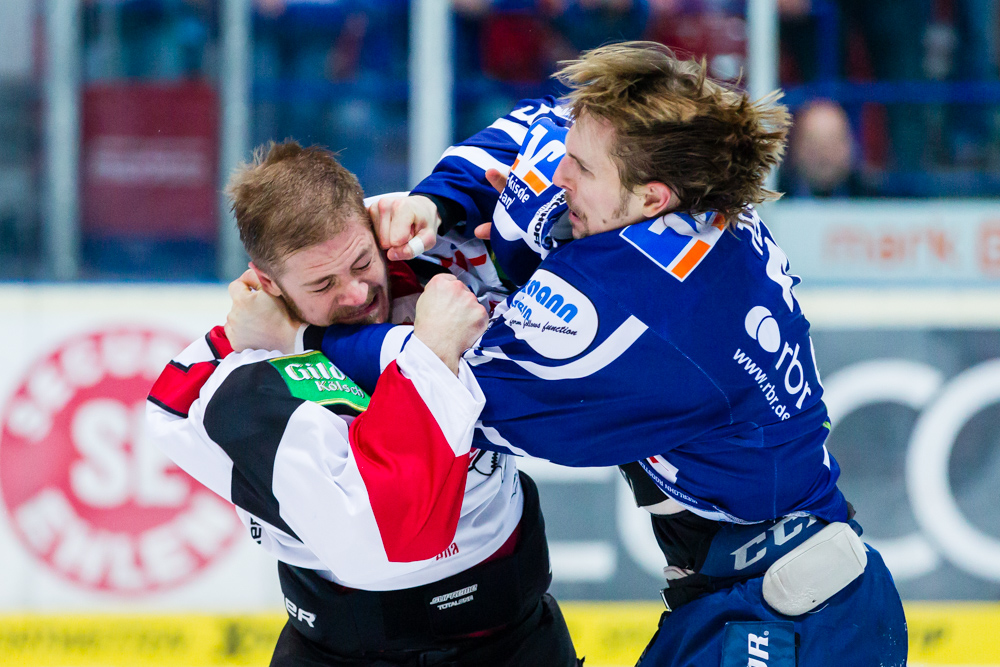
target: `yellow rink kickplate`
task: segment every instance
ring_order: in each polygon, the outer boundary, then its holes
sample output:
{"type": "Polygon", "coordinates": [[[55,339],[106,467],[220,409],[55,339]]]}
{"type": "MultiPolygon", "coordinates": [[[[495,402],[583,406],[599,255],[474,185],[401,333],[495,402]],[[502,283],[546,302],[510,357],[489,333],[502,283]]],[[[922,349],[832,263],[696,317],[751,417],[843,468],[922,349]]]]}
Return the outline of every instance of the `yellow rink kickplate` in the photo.
{"type": "Polygon", "coordinates": [[[634,665],[656,630],[659,620],[664,608],[662,602],[560,602],[578,655],[586,658],[586,667],[614,667],[634,665]]]}
{"type": "MultiPolygon", "coordinates": [[[[0,666],[67,667],[197,667],[267,665],[276,640],[285,618],[284,614],[232,615],[38,615],[0,615],[0,666]]],[[[972,603],[920,603],[905,604],[909,624],[910,664],[1000,667],[1000,604],[972,603]]],[[[656,628],[663,606],[652,602],[561,602],[579,654],[587,657],[587,667],[616,667],[633,665],[656,628]]]]}
{"type": "Polygon", "coordinates": [[[993,603],[943,602],[909,602],[904,605],[907,619],[909,636],[909,662],[931,665],[1000,665],[1000,604],[993,603]]]}
{"type": "Polygon", "coordinates": [[[225,616],[224,615],[50,615],[0,616],[0,665],[43,667],[205,667],[217,665],[267,665],[285,618],[284,614],[225,616]]]}

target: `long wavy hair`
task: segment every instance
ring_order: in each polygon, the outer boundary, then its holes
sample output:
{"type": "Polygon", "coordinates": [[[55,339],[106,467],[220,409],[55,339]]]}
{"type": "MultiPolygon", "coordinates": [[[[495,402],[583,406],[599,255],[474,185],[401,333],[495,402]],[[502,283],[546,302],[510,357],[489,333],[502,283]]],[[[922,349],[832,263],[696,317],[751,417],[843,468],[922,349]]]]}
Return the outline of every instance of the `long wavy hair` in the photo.
{"type": "Polygon", "coordinates": [[[626,42],[601,47],[584,53],[578,60],[566,61],[554,76],[571,90],[565,100],[577,119],[584,113],[609,122],[615,131],[612,153],[623,187],[630,191],[649,182],[661,182],[669,186],[679,198],[678,210],[697,213],[717,210],[730,226],[735,225],[738,213],[748,205],[779,198],[780,194],[764,188],[767,173],[781,162],[791,118],[786,107],[778,102],[782,94],[777,90],[754,103],[746,92],[709,79],[705,60],[681,59],[665,46],[652,42],[626,42]]]}

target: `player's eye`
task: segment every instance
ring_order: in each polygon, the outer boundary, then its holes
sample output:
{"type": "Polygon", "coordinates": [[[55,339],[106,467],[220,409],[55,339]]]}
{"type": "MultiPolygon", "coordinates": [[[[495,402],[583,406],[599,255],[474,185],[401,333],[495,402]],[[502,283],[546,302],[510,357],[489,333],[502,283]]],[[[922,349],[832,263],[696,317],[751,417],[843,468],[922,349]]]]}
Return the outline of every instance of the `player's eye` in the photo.
{"type": "Polygon", "coordinates": [[[333,282],[326,282],[323,286],[311,291],[317,294],[327,292],[331,287],[333,282]]]}
{"type": "Polygon", "coordinates": [[[371,265],[371,259],[369,258],[364,264],[359,266],[355,266],[354,269],[355,271],[360,272],[367,270],[371,265]]]}

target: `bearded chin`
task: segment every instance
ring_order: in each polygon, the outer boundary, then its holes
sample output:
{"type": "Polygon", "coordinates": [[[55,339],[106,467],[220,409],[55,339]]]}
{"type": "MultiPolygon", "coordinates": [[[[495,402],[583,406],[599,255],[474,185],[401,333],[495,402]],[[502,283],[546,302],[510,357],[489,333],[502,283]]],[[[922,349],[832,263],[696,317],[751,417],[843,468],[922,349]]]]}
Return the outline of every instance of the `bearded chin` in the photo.
{"type": "Polygon", "coordinates": [[[282,293],[281,298],[288,312],[294,320],[302,323],[315,324],[313,323],[307,323],[300,310],[291,298],[282,293]]]}
{"type": "MultiPolygon", "coordinates": [[[[331,318],[333,324],[341,324],[362,325],[377,324],[389,321],[391,314],[391,299],[388,288],[384,290],[378,290],[373,298],[373,302],[380,302],[378,308],[361,319],[356,319],[356,316],[350,312],[346,312],[342,311],[334,313],[331,318]]],[[[370,302],[366,308],[372,304],[370,302]]]]}

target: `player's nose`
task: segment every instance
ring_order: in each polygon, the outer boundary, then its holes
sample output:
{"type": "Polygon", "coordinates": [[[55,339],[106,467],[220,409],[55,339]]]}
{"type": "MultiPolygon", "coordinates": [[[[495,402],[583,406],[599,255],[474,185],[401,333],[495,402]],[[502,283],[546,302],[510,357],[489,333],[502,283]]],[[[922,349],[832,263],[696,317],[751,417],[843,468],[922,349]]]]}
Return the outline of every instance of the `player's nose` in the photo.
{"type": "Polygon", "coordinates": [[[341,295],[341,304],[348,307],[361,306],[367,302],[369,294],[369,284],[360,280],[352,280],[344,289],[341,295]]]}
{"type": "Polygon", "coordinates": [[[560,161],[553,175],[552,182],[558,187],[567,190],[572,190],[572,184],[568,173],[570,169],[569,160],[565,155],[560,161]]]}

